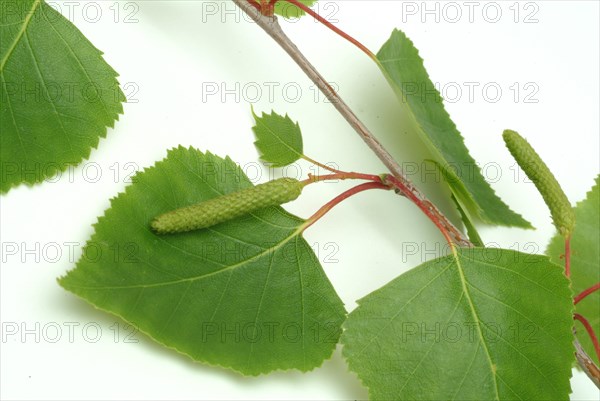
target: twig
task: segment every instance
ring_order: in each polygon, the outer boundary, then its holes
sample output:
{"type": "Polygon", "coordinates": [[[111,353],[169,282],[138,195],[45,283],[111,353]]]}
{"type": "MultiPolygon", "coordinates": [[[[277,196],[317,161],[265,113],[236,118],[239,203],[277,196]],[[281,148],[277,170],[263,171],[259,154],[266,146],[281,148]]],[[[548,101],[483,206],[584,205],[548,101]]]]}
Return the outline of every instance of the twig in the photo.
{"type": "Polygon", "coordinates": [[[401,167],[342,99],[300,51],[283,31],[275,16],[270,17],[262,15],[248,0],[233,0],[236,5],[247,14],[268,34],[280,45],[327,98],[389,170],[401,185],[405,196],[407,191],[411,193],[410,199],[418,205],[421,209],[426,208],[431,211],[429,216],[440,220],[433,222],[439,227],[443,227],[449,233],[458,246],[472,246],[471,242],[423,195],[405,175],[401,167]]]}
{"type": "Polygon", "coordinates": [[[587,375],[596,386],[600,389],[600,370],[584,350],[577,338],[574,339],[574,345],[576,350],[575,355],[578,362],[580,366],[587,375]]]}

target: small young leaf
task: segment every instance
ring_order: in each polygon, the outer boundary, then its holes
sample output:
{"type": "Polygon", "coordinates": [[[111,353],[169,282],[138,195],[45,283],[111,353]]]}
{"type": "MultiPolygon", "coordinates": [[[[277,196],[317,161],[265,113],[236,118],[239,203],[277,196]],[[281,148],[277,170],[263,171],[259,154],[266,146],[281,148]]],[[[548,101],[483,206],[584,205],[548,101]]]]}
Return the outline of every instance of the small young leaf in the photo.
{"type": "Polygon", "coordinates": [[[518,164],[535,185],[550,210],[554,224],[561,234],[566,237],[570,235],[575,225],[575,216],[569,200],[554,176],[547,166],[529,143],[515,131],[504,130],[503,137],[507,147],[518,164]]]}
{"type": "MultiPolygon", "coordinates": [[[[274,10],[276,14],[285,18],[298,18],[304,16],[305,12],[296,6],[283,0],[279,0],[275,5],[274,10]]],[[[300,3],[302,3],[308,7],[311,7],[318,0],[299,0],[300,3]]]]}
{"type": "Polygon", "coordinates": [[[436,161],[443,166],[452,166],[448,170],[452,178],[448,183],[457,200],[467,209],[483,221],[491,224],[531,228],[530,223],[514,212],[498,197],[482,175],[475,161],[470,155],[461,135],[445,109],[441,97],[430,79],[417,50],[403,32],[395,29],[390,38],[376,55],[381,69],[400,101],[401,105],[412,118],[415,123],[418,134],[432,153],[436,161]],[[460,169],[458,173],[453,169],[460,169]]]}
{"type": "Polygon", "coordinates": [[[276,167],[282,167],[290,164],[296,161],[303,156],[303,145],[301,132],[298,122],[294,123],[287,115],[284,117],[274,112],[269,115],[264,112],[260,118],[252,111],[256,124],[253,129],[257,139],[255,145],[260,153],[260,158],[276,167]]]}
{"type": "Polygon", "coordinates": [[[59,280],[60,285],[99,308],[123,318],[158,342],[189,356],[194,360],[227,367],[248,375],[256,375],[280,369],[312,370],[333,354],[346,313],[342,303],[323,271],[309,244],[301,237],[303,220],[289,214],[280,207],[265,208],[238,219],[203,230],[168,236],[157,236],[149,227],[154,216],[176,208],[252,187],[251,182],[233,161],[195,150],[180,148],[169,151],[167,158],[135,176],[134,182],[121,194],[111,201],[111,206],[95,225],[95,230],[75,268],[59,280]]]}
{"type": "Polygon", "coordinates": [[[359,307],[348,316],[342,337],[343,353],[350,366],[368,388],[372,400],[567,400],[570,390],[571,364],[573,360],[572,303],[568,282],[561,267],[553,264],[546,257],[493,248],[462,248],[452,255],[430,261],[404,274],[359,301],[359,307]]]}
{"type": "MultiPolygon", "coordinates": [[[[574,209],[577,224],[571,237],[571,278],[573,293],[576,295],[600,281],[600,176],[598,176],[594,185],[587,195],[586,199],[578,203],[574,209]]],[[[600,292],[596,291],[577,304],[575,311],[587,318],[596,333],[600,333],[600,292]]],[[[546,252],[556,264],[564,264],[564,239],[558,232],[552,239],[546,252]]],[[[576,328],[579,334],[578,338],[587,354],[594,360],[596,364],[600,364],[591,341],[584,328],[580,323],[576,321],[576,328]]]]}
{"type": "Polygon", "coordinates": [[[97,146],[100,138],[106,136],[106,127],[112,127],[119,114],[123,111],[121,104],[125,99],[116,79],[117,73],[102,59],[102,53],[91,44],[74,25],[42,0],[3,1],[0,7],[0,180],[0,193],[6,192],[11,188],[22,183],[33,184],[44,180],[89,156],[91,149],[97,146]]]}
{"type": "Polygon", "coordinates": [[[162,214],[152,221],[151,227],[158,233],[163,234],[178,233],[207,228],[221,223],[226,222],[260,209],[272,206],[278,206],[296,199],[301,194],[304,184],[296,179],[288,178],[280,178],[254,187],[245,189],[207,200],[194,205],[184,207],[162,214]]]}

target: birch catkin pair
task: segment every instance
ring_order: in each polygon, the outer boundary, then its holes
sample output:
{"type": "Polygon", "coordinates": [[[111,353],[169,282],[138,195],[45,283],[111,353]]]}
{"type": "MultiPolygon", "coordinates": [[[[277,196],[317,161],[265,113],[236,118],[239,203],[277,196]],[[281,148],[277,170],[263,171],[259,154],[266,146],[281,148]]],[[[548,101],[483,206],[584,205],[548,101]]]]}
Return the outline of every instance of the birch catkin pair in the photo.
{"type": "MultiPolygon", "coordinates": [[[[167,234],[178,233],[207,228],[242,216],[263,208],[280,205],[298,199],[306,183],[290,178],[281,178],[254,187],[234,192],[193,205],[177,209],[159,216],[152,221],[151,226],[157,234],[167,234]]],[[[519,165],[534,183],[550,209],[554,224],[562,235],[568,237],[571,233],[575,224],[575,217],[574,212],[566,196],[552,173],[528,142],[515,131],[505,130],[503,137],[507,147],[519,165]]]]}
{"type": "Polygon", "coordinates": [[[298,198],[304,187],[304,183],[295,179],[287,178],[281,178],[246,189],[234,192],[186,207],[180,208],[161,215],[154,219],[151,224],[152,229],[159,234],[169,234],[185,232],[207,228],[242,216],[263,208],[280,205],[289,202],[298,198]]]}

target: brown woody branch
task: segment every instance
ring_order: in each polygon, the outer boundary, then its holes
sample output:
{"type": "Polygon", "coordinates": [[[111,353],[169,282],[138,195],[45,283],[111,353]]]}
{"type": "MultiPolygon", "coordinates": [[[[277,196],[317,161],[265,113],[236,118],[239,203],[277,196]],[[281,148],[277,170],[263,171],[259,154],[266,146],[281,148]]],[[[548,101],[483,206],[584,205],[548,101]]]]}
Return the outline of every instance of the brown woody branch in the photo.
{"type": "Polygon", "coordinates": [[[600,389],[600,369],[587,354],[584,350],[577,338],[575,337],[574,343],[575,349],[575,355],[578,363],[583,370],[593,383],[600,389]]]}
{"type": "Polygon", "coordinates": [[[428,210],[427,214],[446,237],[451,237],[454,242],[460,246],[472,246],[468,238],[449,221],[414,185],[405,175],[401,167],[342,99],[288,37],[283,31],[276,16],[266,16],[261,14],[259,10],[247,0],[233,0],[235,4],[247,14],[268,34],[278,43],[327,98],[395,177],[397,184],[397,189],[404,195],[416,203],[421,210],[428,210]]]}

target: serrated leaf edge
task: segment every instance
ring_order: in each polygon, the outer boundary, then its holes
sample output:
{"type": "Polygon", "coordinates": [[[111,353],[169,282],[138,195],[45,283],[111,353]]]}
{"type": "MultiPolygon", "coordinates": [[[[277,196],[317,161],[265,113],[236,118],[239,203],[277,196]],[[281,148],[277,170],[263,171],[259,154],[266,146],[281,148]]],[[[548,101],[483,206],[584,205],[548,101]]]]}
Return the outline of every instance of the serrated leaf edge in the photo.
{"type": "MultiPolygon", "coordinates": [[[[340,343],[343,347],[342,352],[342,356],[347,363],[347,370],[356,376],[361,383],[368,391],[369,399],[374,399],[373,390],[357,372],[352,369],[352,362],[344,350],[346,346],[344,340],[344,332],[346,331],[347,317],[346,320],[342,325],[342,336],[340,336],[340,343]]],[[[480,321],[475,312],[473,304],[469,297],[468,301],[470,308],[477,323],[478,336],[480,340],[485,346],[486,353],[494,379],[496,398],[494,401],[500,401],[498,391],[498,384],[496,378],[496,373],[487,346],[484,341],[485,337],[481,333],[480,321]]],[[[465,289],[466,279],[456,253],[441,258],[455,259],[460,273],[461,284],[463,287],[463,293],[466,293],[465,289]]],[[[382,290],[386,286],[391,282],[389,282],[357,300],[357,308],[361,306],[364,300],[375,292],[382,290]]],[[[547,255],[535,254],[534,256],[545,260],[549,265],[553,265],[557,268],[562,269],[562,267],[552,262],[547,255]]],[[[415,269],[411,269],[391,280],[392,281],[403,275],[408,275],[415,269]]],[[[575,309],[572,305],[569,313],[572,315],[575,309]]],[[[512,250],[502,249],[505,251],[516,252],[512,250]]],[[[569,393],[572,391],[569,382],[569,393]]],[[[573,350],[575,350],[573,343],[571,343],[573,350]]],[[[597,179],[600,183],[600,174],[597,179]]],[[[572,292],[570,285],[569,286],[569,291],[572,292]]],[[[564,275],[562,279],[567,280],[564,275]]],[[[573,352],[573,361],[575,354],[573,352]]],[[[478,248],[470,248],[471,250],[478,248]]],[[[446,269],[450,268],[450,264],[446,269]]],[[[348,314],[355,313],[353,311],[348,314]]],[[[573,377],[571,372],[570,377],[573,377]]]]}
{"type": "MultiPolygon", "coordinates": [[[[254,130],[258,125],[260,120],[270,117],[280,117],[291,122],[298,130],[301,134],[301,129],[297,120],[295,123],[287,113],[283,116],[277,113],[273,110],[271,110],[271,114],[266,114],[264,111],[260,117],[255,113],[253,106],[251,106],[251,110],[253,117],[255,121],[255,126],[253,127],[253,131],[256,137],[257,136],[254,130]]],[[[264,153],[260,146],[261,140],[257,138],[253,143],[257,149],[260,153],[259,158],[266,163],[270,164],[274,167],[285,167],[293,162],[285,164],[278,163],[267,161],[264,157],[264,153]]],[[[281,141],[282,144],[293,153],[297,155],[296,161],[303,157],[303,153],[296,150],[290,147],[285,141],[281,141]]],[[[276,134],[264,124],[261,125],[269,130],[275,138],[279,138],[276,134]]]]}
{"type": "MultiPolygon", "coordinates": [[[[104,60],[104,53],[95,46],[88,40],[89,44],[98,51],[99,58],[114,75],[114,82],[118,90],[118,95],[117,112],[112,118],[110,122],[101,129],[98,135],[94,135],[94,141],[81,155],[78,159],[66,162],[57,167],[54,163],[44,170],[44,175],[39,177],[41,179],[36,181],[35,176],[29,179],[27,174],[22,181],[16,183],[12,183],[5,188],[0,187],[0,195],[6,194],[11,190],[23,185],[29,188],[42,184],[46,179],[51,178],[60,172],[66,171],[69,166],[78,166],[83,160],[89,160],[92,151],[98,148],[101,139],[105,139],[109,128],[114,128],[116,122],[119,121],[119,116],[124,114],[123,105],[127,100],[120,87],[120,83],[117,78],[120,76],[114,68],[104,60]]],[[[0,73],[2,73],[3,69],[26,30],[33,15],[37,10],[37,8],[43,5],[44,0],[35,0],[33,6],[27,15],[22,28],[12,44],[6,55],[0,63],[0,73]]],[[[71,23],[73,27],[87,40],[85,36],[76,26],[71,23]]],[[[50,22],[50,26],[55,30],[54,26],[50,22]]],[[[47,15],[43,16],[47,19],[47,15]]]]}
{"type": "MultiPolygon", "coordinates": [[[[489,224],[500,225],[504,225],[508,227],[516,227],[530,229],[534,228],[522,215],[514,211],[499,197],[494,189],[483,177],[480,170],[472,156],[468,152],[468,155],[473,161],[474,166],[479,172],[485,184],[487,184],[492,193],[498,200],[506,205],[507,209],[510,213],[514,214],[515,218],[523,220],[523,225],[509,225],[491,221],[482,208],[475,200],[460,177],[456,176],[453,171],[449,172],[458,184],[460,191],[457,191],[454,186],[447,184],[449,188],[459,200],[462,192],[469,204],[464,206],[468,209],[474,210],[481,220],[489,224]]],[[[405,104],[408,104],[404,92],[394,89],[396,86],[382,64],[377,56],[374,60],[380,69],[396,95],[401,92],[402,100],[405,104]]],[[[416,56],[423,66],[428,80],[432,82],[428,72],[424,67],[425,63],[414,43],[404,32],[398,29],[394,29],[390,38],[397,34],[403,35],[410,44],[414,48],[416,56]]],[[[450,116],[445,107],[441,94],[435,89],[441,101],[440,106],[445,113],[464,144],[464,137],[450,116]]],[[[420,138],[427,148],[439,159],[446,161],[441,152],[432,144],[420,138]]],[[[427,135],[421,125],[417,122],[412,110],[408,114],[410,119],[414,126],[427,135]]]]}

